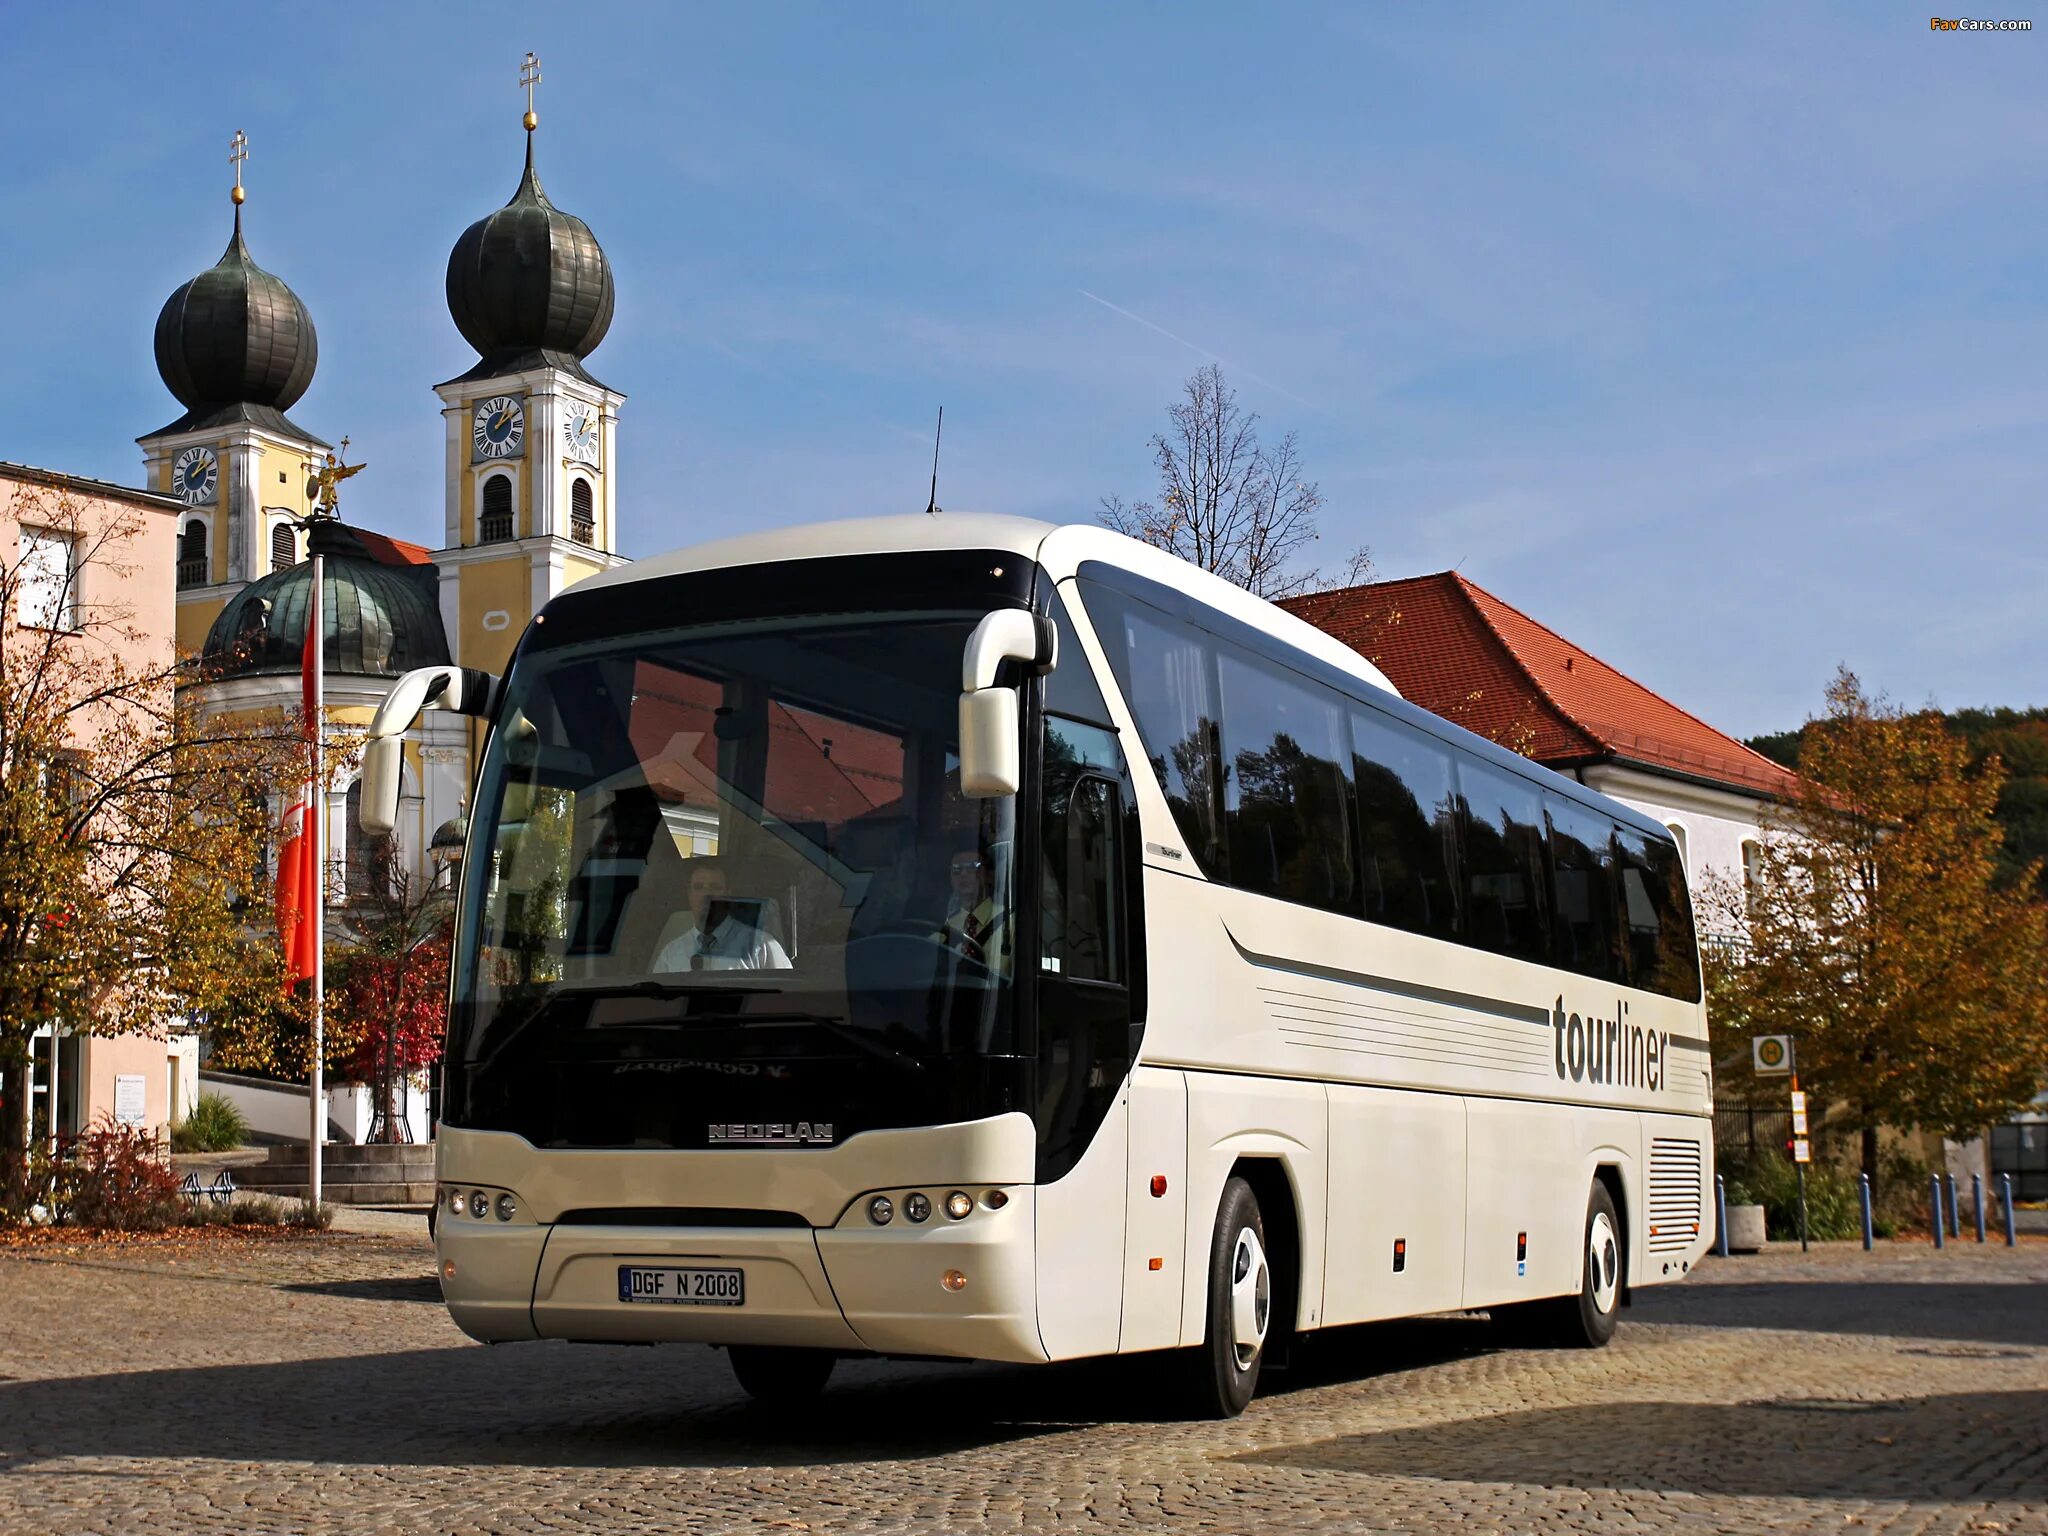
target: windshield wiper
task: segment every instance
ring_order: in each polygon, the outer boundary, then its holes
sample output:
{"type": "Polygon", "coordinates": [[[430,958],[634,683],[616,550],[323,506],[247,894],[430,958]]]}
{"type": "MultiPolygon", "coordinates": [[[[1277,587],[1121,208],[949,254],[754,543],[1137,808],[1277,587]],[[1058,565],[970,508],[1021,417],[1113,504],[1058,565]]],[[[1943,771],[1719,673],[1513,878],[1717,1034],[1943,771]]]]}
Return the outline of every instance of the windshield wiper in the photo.
{"type": "Polygon", "coordinates": [[[921,1073],[927,1071],[927,1062],[886,1044],[832,1016],[803,1012],[740,1013],[720,1022],[743,1027],[753,1024],[803,1023],[813,1025],[841,1040],[905,1070],[921,1073]]]}

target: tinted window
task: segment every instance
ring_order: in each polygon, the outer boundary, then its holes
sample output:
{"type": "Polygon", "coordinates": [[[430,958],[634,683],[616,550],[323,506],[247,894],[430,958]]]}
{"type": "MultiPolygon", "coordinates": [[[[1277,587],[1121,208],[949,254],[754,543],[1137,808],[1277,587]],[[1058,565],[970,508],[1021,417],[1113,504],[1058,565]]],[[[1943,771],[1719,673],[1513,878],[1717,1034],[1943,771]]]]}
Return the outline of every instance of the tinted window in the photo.
{"type": "Polygon", "coordinates": [[[1555,959],[1559,966],[1589,976],[1619,982],[1627,982],[1618,933],[1612,821],[1603,816],[1557,797],[1545,796],[1550,821],[1554,911],[1555,959]]]}
{"type": "Polygon", "coordinates": [[[1051,614],[1055,628],[1057,657],[1055,667],[1046,679],[1045,708],[1049,714],[1062,715],[1107,727],[1113,723],[1087,657],[1081,648],[1064,598],[1056,590],[1051,605],[1051,614]]]}
{"type": "Polygon", "coordinates": [[[1041,968],[1075,979],[1122,983],[1124,978],[1119,891],[1121,873],[1117,850],[1122,801],[1121,756],[1114,733],[1049,715],[1045,723],[1042,832],[1044,860],[1041,876],[1041,968]]]}
{"type": "Polygon", "coordinates": [[[1538,961],[1547,959],[1543,898],[1543,833],[1540,798],[1535,786],[1517,776],[1471,762],[1461,762],[1457,770],[1461,807],[1459,834],[1462,855],[1464,930],[1467,942],[1492,951],[1538,961]]]}
{"type": "Polygon", "coordinates": [[[1458,917],[1453,840],[1455,795],[1451,754],[1442,744],[1378,715],[1355,710],[1350,717],[1360,850],[1358,873],[1367,919],[1446,939],[1457,937],[1458,917]]]}
{"type": "Polygon", "coordinates": [[[1699,997],[1700,983],[1696,939],[1682,859],[1678,847],[1624,826],[1618,832],[1621,903],[1630,979],[1634,986],[1690,1000],[1699,997]]]}
{"type": "Polygon", "coordinates": [[[1232,885],[1323,909],[1356,913],[1346,801],[1348,748],[1343,707],[1336,696],[1285,669],[1219,644],[1218,663],[1223,724],[1224,804],[1232,885]]]}
{"type": "Polygon", "coordinates": [[[1201,631],[1097,586],[1090,589],[1100,634],[1104,634],[1114,672],[1135,717],[1146,754],[1190,852],[1205,871],[1222,875],[1222,852],[1216,754],[1217,743],[1214,662],[1210,638],[1201,631]]]}

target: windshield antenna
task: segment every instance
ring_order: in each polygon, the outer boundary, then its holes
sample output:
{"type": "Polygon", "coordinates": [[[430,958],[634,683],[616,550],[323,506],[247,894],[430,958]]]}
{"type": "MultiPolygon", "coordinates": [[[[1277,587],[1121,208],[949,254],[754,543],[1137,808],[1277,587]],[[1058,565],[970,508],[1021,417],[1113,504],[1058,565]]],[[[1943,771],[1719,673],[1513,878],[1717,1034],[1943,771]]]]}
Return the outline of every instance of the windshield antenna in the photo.
{"type": "Polygon", "coordinates": [[[936,488],[938,472],[940,446],[943,432],[943,405],[938,409],[937,429],[935,433],[934,454],[930,499],[926,511],[926,515],[937,515],[943,510],[936,504],[936,488]]]}

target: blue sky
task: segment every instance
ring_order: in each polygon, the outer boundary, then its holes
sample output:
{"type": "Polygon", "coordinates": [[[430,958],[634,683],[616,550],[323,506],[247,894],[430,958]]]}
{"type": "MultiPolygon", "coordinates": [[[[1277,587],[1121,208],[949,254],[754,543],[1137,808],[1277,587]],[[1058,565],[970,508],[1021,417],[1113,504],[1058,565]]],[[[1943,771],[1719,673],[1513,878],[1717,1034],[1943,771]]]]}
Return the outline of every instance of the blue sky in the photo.
{"type": "Polygon", "coordinates": [[[1926,12],[1886,6],[1654,9],[1108,5],[41,7],[0,0],[11,46],[0,112],[0,283],[11,317],[0,383],[0,456],[133,483],[140,436],[177,414],[152,365],[150,331],[165,295],[218,256],[229,232],[227,137],[247,130],[250,246],[308,302],[320,334],[320,373],[293,418],[371,465],[352,485],[351,519],[438,543],[442,425],[430,386],[473,362],[442,301],[446,253],[463,227],[510,196],[520,164],[518,60],[541,53],[539,169],[554,201],[589,220],[615,266],[620,302],[591,371],[629,396],[619,433],[622,539],[629,554],[805,519],[923,507],[934,408],[948,409],[941,503],[1073,520],[1151,487],[1146,441],[1185,374],[1214,357],[1271,430],[1293,429],[1325,496],[1329,559],[1365,541],[1386,576],[1454,567],[1720,726],[1744,734],[1796,723],[1840,661],[1906,703],[2045,703],[2048,451],[2048,126],[2041,33],[1931,34],[1926,12]]]}

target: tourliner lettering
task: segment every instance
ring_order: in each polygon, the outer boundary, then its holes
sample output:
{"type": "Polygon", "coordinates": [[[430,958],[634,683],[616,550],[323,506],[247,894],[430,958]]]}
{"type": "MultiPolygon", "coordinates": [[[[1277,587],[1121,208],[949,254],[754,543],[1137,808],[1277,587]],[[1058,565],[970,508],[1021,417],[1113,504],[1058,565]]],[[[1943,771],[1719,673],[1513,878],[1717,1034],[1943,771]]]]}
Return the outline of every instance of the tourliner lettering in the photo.
{"type": "Polygon", "coordinates": [[[1659,1091],[1664,1085],[1669,1033],[1628,1022],[1628,1002],[1619,998],[1614,1016],[1608,1019],[1566,1012],[1561,994],[1551,1009],[1554,1038],[1554,1058],[1558,1078],[1621,1087],[1640,1087],[1659,1091]]]}

